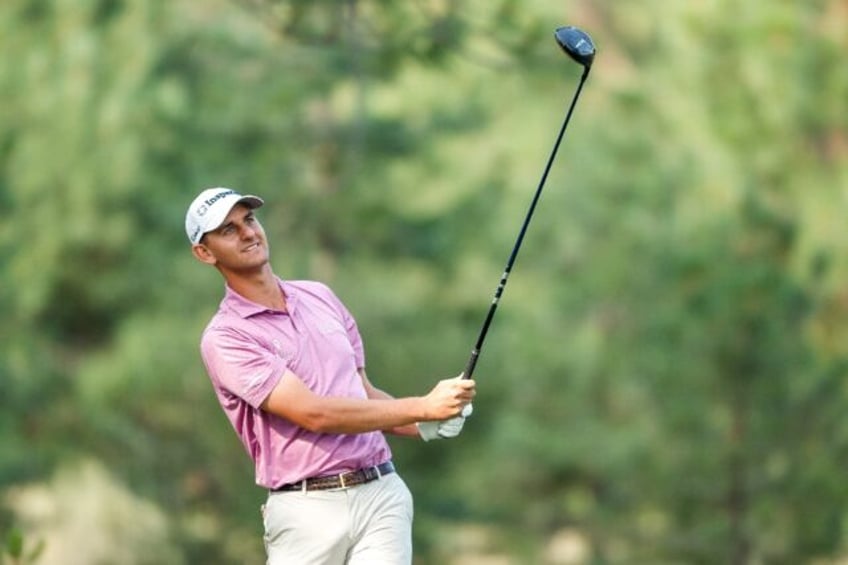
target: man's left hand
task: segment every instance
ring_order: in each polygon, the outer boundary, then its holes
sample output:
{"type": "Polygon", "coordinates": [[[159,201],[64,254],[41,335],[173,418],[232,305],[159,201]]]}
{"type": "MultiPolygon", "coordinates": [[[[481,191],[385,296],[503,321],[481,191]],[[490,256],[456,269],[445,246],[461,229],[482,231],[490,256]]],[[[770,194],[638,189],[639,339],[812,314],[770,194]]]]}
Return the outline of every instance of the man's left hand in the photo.
{"type": "Polygon", "coordinates": [[[440,421],[422,422],[418,423],[419,434],[425,442],[434,439],[448,439],[457,437],[461,433],[466,418],[470,416],[473,412],[473,408],[471,404],[467,404],[459,415],[445,420],[440,421]]]}

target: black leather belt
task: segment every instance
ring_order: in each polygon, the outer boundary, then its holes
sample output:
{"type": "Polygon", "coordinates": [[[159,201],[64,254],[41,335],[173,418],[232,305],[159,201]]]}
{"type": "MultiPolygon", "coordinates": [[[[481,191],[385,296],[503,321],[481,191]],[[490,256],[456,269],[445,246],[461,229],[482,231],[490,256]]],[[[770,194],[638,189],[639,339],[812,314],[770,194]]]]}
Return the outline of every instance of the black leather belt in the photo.
{"type": "Polygon", "coordinates": [[[290,483],[271,489],[272,492],[291,491],[328,490],[332,489],[345,488],[367,483],[378,479],[382,476],[395,472],[395,468],[391,460],[379,465],[339,474],[309,478],[295,483],[290,483]]]}

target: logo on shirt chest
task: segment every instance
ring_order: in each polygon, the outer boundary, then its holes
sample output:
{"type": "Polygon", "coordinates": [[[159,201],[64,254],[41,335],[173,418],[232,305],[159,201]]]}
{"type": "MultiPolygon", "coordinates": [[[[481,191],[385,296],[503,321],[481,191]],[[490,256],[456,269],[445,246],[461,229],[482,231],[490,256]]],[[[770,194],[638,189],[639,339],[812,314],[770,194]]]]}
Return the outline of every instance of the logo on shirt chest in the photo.
{"type": "Polygon", "coordinates": [[[272,342],[273,351],[276,356],[281,359],[287,360],[291,360],[293,356],[294,352],[285,344],[281,343],[281,341],[277,339],[273,339],[272,342]]]}
{"type": "Polygon", "coordinates": [[[320,322],[316,324],[317,329],[320,334],[325,335],[336,333],[345,334],[345,330],[339,323],[332,320],[326,320],[320,322]]]}

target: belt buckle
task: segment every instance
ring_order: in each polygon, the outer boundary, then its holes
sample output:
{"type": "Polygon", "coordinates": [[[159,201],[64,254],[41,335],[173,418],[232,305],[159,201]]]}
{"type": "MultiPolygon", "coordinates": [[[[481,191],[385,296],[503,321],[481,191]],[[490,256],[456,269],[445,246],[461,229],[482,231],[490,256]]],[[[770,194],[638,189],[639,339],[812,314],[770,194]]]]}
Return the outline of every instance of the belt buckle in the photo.
{"type": "MultiPolygon", "coordinates": [[[[338,479],[340,483],[341,488],[344,489],[348,488],[347,480],[355,480],[358,471],[351,471],[347,472],[338,474],[338,479]],[[351,476],[350,479],[346,479],[346,476],[351,476]]],[[[356,483],[350,486],[354,486],[360,483],[356,483]]]]}

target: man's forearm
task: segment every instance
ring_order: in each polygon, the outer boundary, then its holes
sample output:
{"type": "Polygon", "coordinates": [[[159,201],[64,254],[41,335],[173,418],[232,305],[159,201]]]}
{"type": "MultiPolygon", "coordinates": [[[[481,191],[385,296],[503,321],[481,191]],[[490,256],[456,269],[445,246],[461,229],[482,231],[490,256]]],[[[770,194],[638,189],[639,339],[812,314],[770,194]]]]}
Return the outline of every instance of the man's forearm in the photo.
{"type": "Polygon", "coordinates": [[[387,398],[362,400],[339,397],[324,397],[319,403],[316,413],[312,414],[311,425],[304,426],[316,431],[324,433],[354,434],[379,430],[395,433],[394,430],[402,430],[409,427],[415,429],[415,422],[426,418],[421,407],[421,398],[413,397],[399,399],[387,398]]]}
{"type": "MultiPolygon", "coordinates": [[[[413,423],[400,426],[395,426],[381,430],[394,435],[410,437],[419,437],[419,431],[416,425],[413,423]]],[[[366,379],[366,390],[369,398],[386,400],[394,398],[391,395],[380,389],[373,386],[366,379]]]]}
{"type": "Polygon", "coordinates": [[[299,401],[283,402],[272,394],[262,408],[289,420],[301,427],[314,432],[340,434],[353,434],[402,428],[423,419],[428,419],[426,403],[422,397],[410,397],[398,399],[380,398],[324,397],[310,394],[301,397],[299,401]]]}

